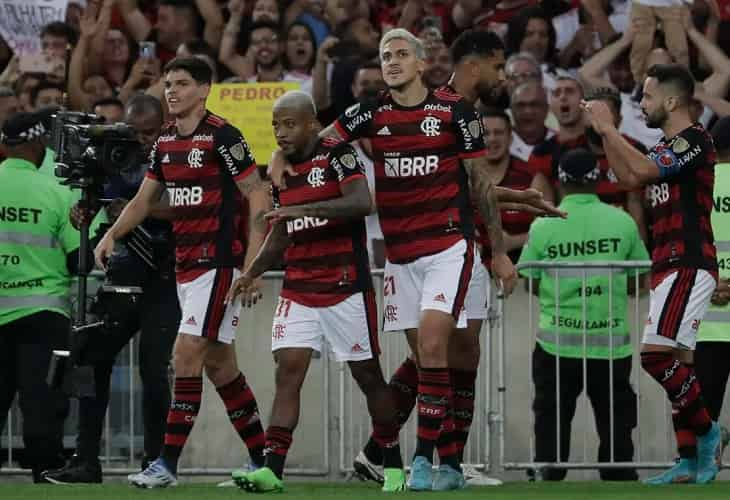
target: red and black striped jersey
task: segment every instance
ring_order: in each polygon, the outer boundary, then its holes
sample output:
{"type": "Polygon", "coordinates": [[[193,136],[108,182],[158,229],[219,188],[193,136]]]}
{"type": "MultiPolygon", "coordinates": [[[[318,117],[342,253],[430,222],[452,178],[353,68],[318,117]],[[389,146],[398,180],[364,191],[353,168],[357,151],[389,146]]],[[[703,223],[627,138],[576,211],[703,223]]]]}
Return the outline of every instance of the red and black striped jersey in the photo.
{"type": "Polygon", "coordinates": [[[243,264],[245,245],[242,228],[245,209],[244,200],[235,182],[252,175],[260,175],[248,146],[238,129],[227,123],[224,119],[207,112],[193,133],[183,137],[173,123],[165,127],[153,148],[150,156],[151,164],[146,176],[165,185],[174,214],[173,228],[176,242],[176,269],[178,282],[188,282],[203,274],[207,269],[225,267],[238,267],[243,264]]]}
{"type": "MultiPolygon", "coordinates": [[[[529,160],[529,164],[534,173],[540,172],[545,175],[555,188],[559,188],[558,169],[559,161],[563,154],[577,147],[589,148],[588,142],[585,135],[564,142],[560,140],[559,135],[556,135],[534,148],[529,160]]],[[[628,192],[619,182],[608,162],[606,155],[597,156],[600,173],[600,177],[596,189],[596,193],[603,202],[623,209],[627,208],[628,192]]],[[[645,148],[638,142],[624,134],[625,139],[642,152],[646,152],[645,148]]]]}
{"type": "MultiPolygon", "coordinates": [[[[284,258],[286,267],[281,296],[301,304],[312,307],[325,307],[339,303],[355,293],[373,289],[366,240],[365,219],[301,217],[286,222],[287,232],[292,243],[287,249],[284,258]]],[[[307,204],[342,197],[341,186],[356,179],[366,180],[365,171],[354,149],[349,144],[333,139],[322,139],[310,159],[291,165],[298,175],[287,178],[287,189],[281,191],[272,186],[272,193],[275,207],[307,204]]]]}
{"type": "Polygon", "coordinates": [[[714,168],[716,161],[716,151],[710,135],[701,124],[694,124],[670,139],[663,138],[647,155],[659,168],[660,178],[654,183],[646,186],[645,192],[652,224],[652,276],[654,283],[669,272],[681,268],[705,269],[717,277],[718,268],[711,219],[713,206],[714,168]]]}
{"type": "MultiPolygon", "coordinates": [[[[513,156],[510,156],[510,162],[502,180],[497,185],[516,190],[524,190],[530,187],[535,174],[527,163],[513,156]]],[[[531,224],[535,217],[528,212],[512,210],[501,210],[501,217],[502,227],[504,231],[510,234],[518,234],[527,233],[531,224]]],[[[489,270],[491,266],[491,246],[489,240],[486,226],[479,212],[475,208],[475,216],[477,236],[482,249],[482,260],[489,270]]]]}
{"type": "Polygon", "coordinates": [[[371,139],[375,176],[376,201],[388,259],[394,263],[408,263],[421,257],[438,253],[450,247],[462,239],[473,239],[473,213],[469,197],[468,179],[461,160],[482,156],[485,152],[481,122],[474,108],[450,88],[444,87],[429,92],[423,103],[408,108],[397,104],[387,92],[374,101],[353,105],[334,123],[341,136],[348,140],[366,137],[371,139]]]}

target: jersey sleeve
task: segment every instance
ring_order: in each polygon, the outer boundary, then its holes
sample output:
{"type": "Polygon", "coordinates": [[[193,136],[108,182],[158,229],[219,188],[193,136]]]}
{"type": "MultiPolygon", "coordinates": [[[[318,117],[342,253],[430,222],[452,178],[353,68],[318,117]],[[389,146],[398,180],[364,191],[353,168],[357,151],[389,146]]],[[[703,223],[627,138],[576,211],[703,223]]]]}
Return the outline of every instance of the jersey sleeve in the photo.
{"type": "Polygon", "coordinates": [[[334,170],[337,180],[340,185],[345,184],[355,179],[362,178],[367,180],[365,173],[364,167],[356,151],[349,144],[343,143],[334,148],[331,152],[329,158],[329,167],[334,170]]]}
{"type": "Polygon", "coordinates": [[[234,181],[242,180],[253,173],[258,173],[256,163],[248,145],[238,129],[229,124],[227,124],[218,130],[215,136],[214,148],[215,148],[222,165],[224,171],[228,172],[234,181]]]}
{"type": "Polygon", "coordinates": [[[164,178],[162,169],[161,160],[159,156],[159,138],[153,146],[149,158],[149,166],[145,176],[150,179],[164,184],[164,178]]]}
{"type": "Polygon", "coordinates": [[[684,130],[673,139],[669,144],[654,148],[648,156],[656,165],[659,169],[660,177],[664,179],[675,177],[686,172],[701,169],[707,162],[708,157],[714,156],[714,147],[707,133],[700,128],[694,126],[684,130]]]}
{"type": "Polygon", "coordinates": [[[347,142],[369,136],[370,126],[372,122],[378,105],[377,101],[366,100],[366,101],[357,103],[347,109],[340,117],[335,120],[333,124],[340,136],[347,142]]]}
{"type": "Polygon", "coordinates": [[[481,121],[476,111],[473,106],[462,99],[453,106],[452,120],[457,142],[457,150],[461,159],[466,159],[478,157],[484,155],[486,151],[483,128],[481,121]]]}

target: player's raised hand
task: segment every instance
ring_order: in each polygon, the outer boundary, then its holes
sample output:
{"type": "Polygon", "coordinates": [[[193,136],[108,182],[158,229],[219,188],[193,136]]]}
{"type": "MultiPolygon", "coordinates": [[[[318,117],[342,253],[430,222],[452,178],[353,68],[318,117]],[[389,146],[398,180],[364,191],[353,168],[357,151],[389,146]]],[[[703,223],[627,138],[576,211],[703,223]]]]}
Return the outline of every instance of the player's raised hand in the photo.
{"type": "Polygon", "coordinates": [[[267,172],[272,182],[277,188],[282,190],[286,189],[285,175],[295,176],[298,175],[292,166],[287,160],[281,150],[275,150],[272,155],[267,172]]]}

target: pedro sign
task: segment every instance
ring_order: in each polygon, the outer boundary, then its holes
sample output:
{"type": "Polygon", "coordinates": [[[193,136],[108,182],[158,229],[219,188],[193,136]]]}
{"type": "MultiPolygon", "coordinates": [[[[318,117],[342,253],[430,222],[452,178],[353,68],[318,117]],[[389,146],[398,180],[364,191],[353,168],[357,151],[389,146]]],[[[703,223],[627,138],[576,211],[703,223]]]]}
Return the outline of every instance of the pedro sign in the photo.
{"type": "Polygon", "coordinates": [[[301,85],[297,82],[270,82],[268,83],[252,83],[218,84],[213,85],[207,101],[207,106],[210,111],[221,116],[240,129],[251,149],[258,164],[267,164],[277,146],[275,140],[271,123],[272,119],[272,110],[274,102],[286,92],[292,90],[298,90],[301,85]]]}

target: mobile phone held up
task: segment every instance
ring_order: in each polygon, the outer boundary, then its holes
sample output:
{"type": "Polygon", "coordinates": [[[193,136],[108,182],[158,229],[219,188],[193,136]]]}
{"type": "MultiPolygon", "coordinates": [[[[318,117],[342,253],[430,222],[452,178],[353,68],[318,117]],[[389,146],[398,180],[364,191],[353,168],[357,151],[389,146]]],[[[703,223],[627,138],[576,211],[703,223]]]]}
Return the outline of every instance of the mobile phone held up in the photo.
{"type": "Polygon", "coordinates": [[[151,59],[156,57],[156,46],[155,42],[148,41],[144,41],[139,43],[139,49],[140,57],[145,58],[149,58],[151,59]]]}

